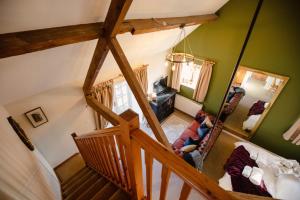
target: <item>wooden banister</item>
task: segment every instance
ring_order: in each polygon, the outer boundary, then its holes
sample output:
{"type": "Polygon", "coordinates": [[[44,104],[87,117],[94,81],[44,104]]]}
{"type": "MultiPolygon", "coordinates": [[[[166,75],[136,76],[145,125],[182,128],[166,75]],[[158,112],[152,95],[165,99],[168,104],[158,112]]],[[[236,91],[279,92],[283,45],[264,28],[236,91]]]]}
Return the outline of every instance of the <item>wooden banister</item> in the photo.
{"type": "MultiPolygon", "coordinates": [[[[189,165],[176,155],[168,150],[165,146],[155,141],[140,129],[136,129],[130,133],[131,139],[131,145],[136,146],[132,148],[136,149],[139,147],[145,151],[148,157],[150,156],[159,161],[163,165],[162,172],[161,188],[160,199],[165,199],[165,196],[170,173],[172,171],[184,181],[184,184],[182,189],[180,199],[186,199],[190,192],[192,187],[208,199],[215,199],[226,200],[237,199],[221,188],[217,184],[204,174],[189,165]]],[[[134,155],[133,158],[135,161],[139,155],[134,155]]],[[[146,198],[151,200],[151,196],[146,198]]]]}
{"type": "Polygon", "coordinates": [[[232,192],[227,192],[221,188],[213,181],[208,177],[185,162],[162,144],[157,142],[150,137],[139,128],[139,124],[138,115],[131,110],[126,111],[120,115],[117,115],[111,111],[108,111],[101,103],[95,103],[93,99],[89,97],[89,100],[97,111],[104,114],[111,123],[118,124],[117,126],[100,130],[94,131],[86,135],[78,136],[74,132],[72,136],[81,154],[87,165],[108,179],[122,189],[132,195],[132,199],[142,200],[146,199],[151,200],[152,198],[153,160],[155,159],[162,164],[160,196],[159,200],[165,200],[167,194],[169,181],[171,172],[175,174],[184,181],[180,194],[179,200],[187,200],[192,189],[197,191],[207,199],[225,200],[238,199],[265,199],[261,197],[232,192]],[[142,149],[145,155],[146,181],[146,196],[144,196],[144,191],[142,163],[142,149]]]}
{"type": "Polygon", "coordinates": [[[99,102],[93,97],[91,95],[87,95],[89,96],[86,96],[86,100],[87,104],[91,107],[97,112],[99,113],[112,124],[115,125],[120,125],[120,123],[126,123],[126,121],[121,117],[115,113],[99,102]]]}
{"type": "Polygon", "coordinates": [[[78,135],[74,136],[78,139],[85,138],[87,138],[100,137],[107,136],[120,135],[121,134],[120,127],[121,126],[114,126],[116,127],[105,128],[107,129],[102,129],[87,133],[87,134],[80,136],[76,136],[78,135]]]}

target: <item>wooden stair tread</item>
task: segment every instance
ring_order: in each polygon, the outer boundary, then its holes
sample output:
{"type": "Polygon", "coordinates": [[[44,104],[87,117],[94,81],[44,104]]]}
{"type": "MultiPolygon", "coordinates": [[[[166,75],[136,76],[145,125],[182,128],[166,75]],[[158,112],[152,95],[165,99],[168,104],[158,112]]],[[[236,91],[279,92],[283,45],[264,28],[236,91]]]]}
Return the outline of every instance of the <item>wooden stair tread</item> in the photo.
{"type": "Polygon", "coordinates": [[[69,188],[73,187],[73,185],[79,184],[77,183],[89,176],[89,174],[93,173],[92,172],[91,169],[87,168],[87,169],[83,171],[78,175],[77,174],[76,179],[73,179],[62,187],[63,192],[64,191],[68,189],[69,188]]]}
{"type": "Polygon", "coordinates": [[[63,193],[63,196],[68,198],[65,199],[69,199],[69,197],[73,197],[70,199],[75,199],[73,198],[81,194],[91,186],[99,177],[97,174],[92,174],[92,175],[88,177],[88,179],[81,183],[77,186],[76,187],[69,190],[68,191],[68,192],[63,193]]]}
{"type": "Polygon", "coordinates": [[[108,182],[102,189],[95,194],[91,200],[108,200],[118,189],[115,185],[110,182],[108,182]]]}
{"type": "Polygon", "coordinates": [[[100,178],[92,185],[86,190],[77,198],[75,199],[80,200],[85,200],[90,199],[99,191],[107,184],[108,180],[107,180],[103,177],[100,178]]]}
{"type": "Polygon", "coordinates": [[[67,185],[76,180],[86,173],[87,171],[88,173],[89,169],[88,167],[84,167],[81,169],[73,175],[71,177],[65,181],[61,183],[62,188],[65,188],[67,185]]]}
{"type": "Polygon", "coordinates": [[[69,193],[80,185],[85,181],[91,177],[94,173],[94,172],[90,170],[78,179],[71,183],[70,184],[69,186],[64,189],[63,190],[63,194],[67,194],[69,193]]]}
{"type": "Polygon", "coordinates": [[[108,199],[111,200],[129,200],[131,199],[129,195],[120,189],[119,189],[108,199]]]}

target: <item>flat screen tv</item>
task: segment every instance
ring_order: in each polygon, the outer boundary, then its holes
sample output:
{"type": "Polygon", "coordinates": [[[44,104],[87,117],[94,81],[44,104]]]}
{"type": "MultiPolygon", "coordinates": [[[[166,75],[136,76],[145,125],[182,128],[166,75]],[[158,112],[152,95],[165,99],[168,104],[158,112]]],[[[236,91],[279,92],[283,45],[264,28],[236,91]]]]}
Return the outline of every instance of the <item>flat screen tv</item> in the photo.
{"type": "Polygon", "coordinates": [[[163,78],[162,78],[159,80],[153,83],[153,89],[156,94],[158,94],[166,90],[167,88],[168,76],[167,76],[163,78]]]}

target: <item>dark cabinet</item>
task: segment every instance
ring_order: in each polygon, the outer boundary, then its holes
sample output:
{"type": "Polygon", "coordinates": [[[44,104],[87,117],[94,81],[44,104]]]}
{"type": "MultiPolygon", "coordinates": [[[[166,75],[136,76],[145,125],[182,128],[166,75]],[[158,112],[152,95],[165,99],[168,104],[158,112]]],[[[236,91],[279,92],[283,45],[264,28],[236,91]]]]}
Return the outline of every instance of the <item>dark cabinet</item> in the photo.
{"type": "Polygon", "coordinates": [[[157,97],[156,101],[151,101],[150,103],[151,107],[159,121],[161,122],[166,118],[172,113],[174,112],[174,106],[175,100],[176,90],[170,88],[170,89],[164,91],[158,94],[157,93],[157,97]]]}

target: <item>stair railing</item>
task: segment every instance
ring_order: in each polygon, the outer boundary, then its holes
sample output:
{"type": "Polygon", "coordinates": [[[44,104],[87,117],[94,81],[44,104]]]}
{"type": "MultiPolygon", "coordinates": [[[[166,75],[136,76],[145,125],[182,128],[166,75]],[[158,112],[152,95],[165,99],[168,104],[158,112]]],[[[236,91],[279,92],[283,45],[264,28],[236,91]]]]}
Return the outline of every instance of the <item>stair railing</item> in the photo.
{"type": "Polygon", "coordinates": [[[77,146],[81,154],[87,165],[132,195],[133,199],[143,200],[144,199],[151,200],[153,195],[152,190],[153,163],[154,159],[162,164],[160,195],[160,200],[166,199],[171,171],[184,181],[183,183],[179,198],[181,200],[187,199],[192,189],[198,191],[203,197],[203,199],[221,199],[223,200],[236,199],[235,197],[218,186],[215,182],[205,175],[188,164],[164,146],[150,137],[140,129],[138,115],[131,110],[127,110],[119,116],[110,111],[108,114],[114,118],[114,127],[98,130],[82,136],[72,135],[77,146]],[[143,164],[142,161],[145,157],[146,179],[146,183],[145,187],[146,193],[144,196],[143,164]],[[117,119],[120,123],[115,123],[117,119]]]}
{"type": "Polygon", "coordinates": [[[121,140],[121,134],[119,126],[93,132],[89,134],[81,136],[77,136],[74,132],[72,135],[77,146],[81,154],[87,165],[106,178],[128,192],[130,192],[131,188],[128,170],[128,165],[125,156],[124,146],[121,140]]]}

